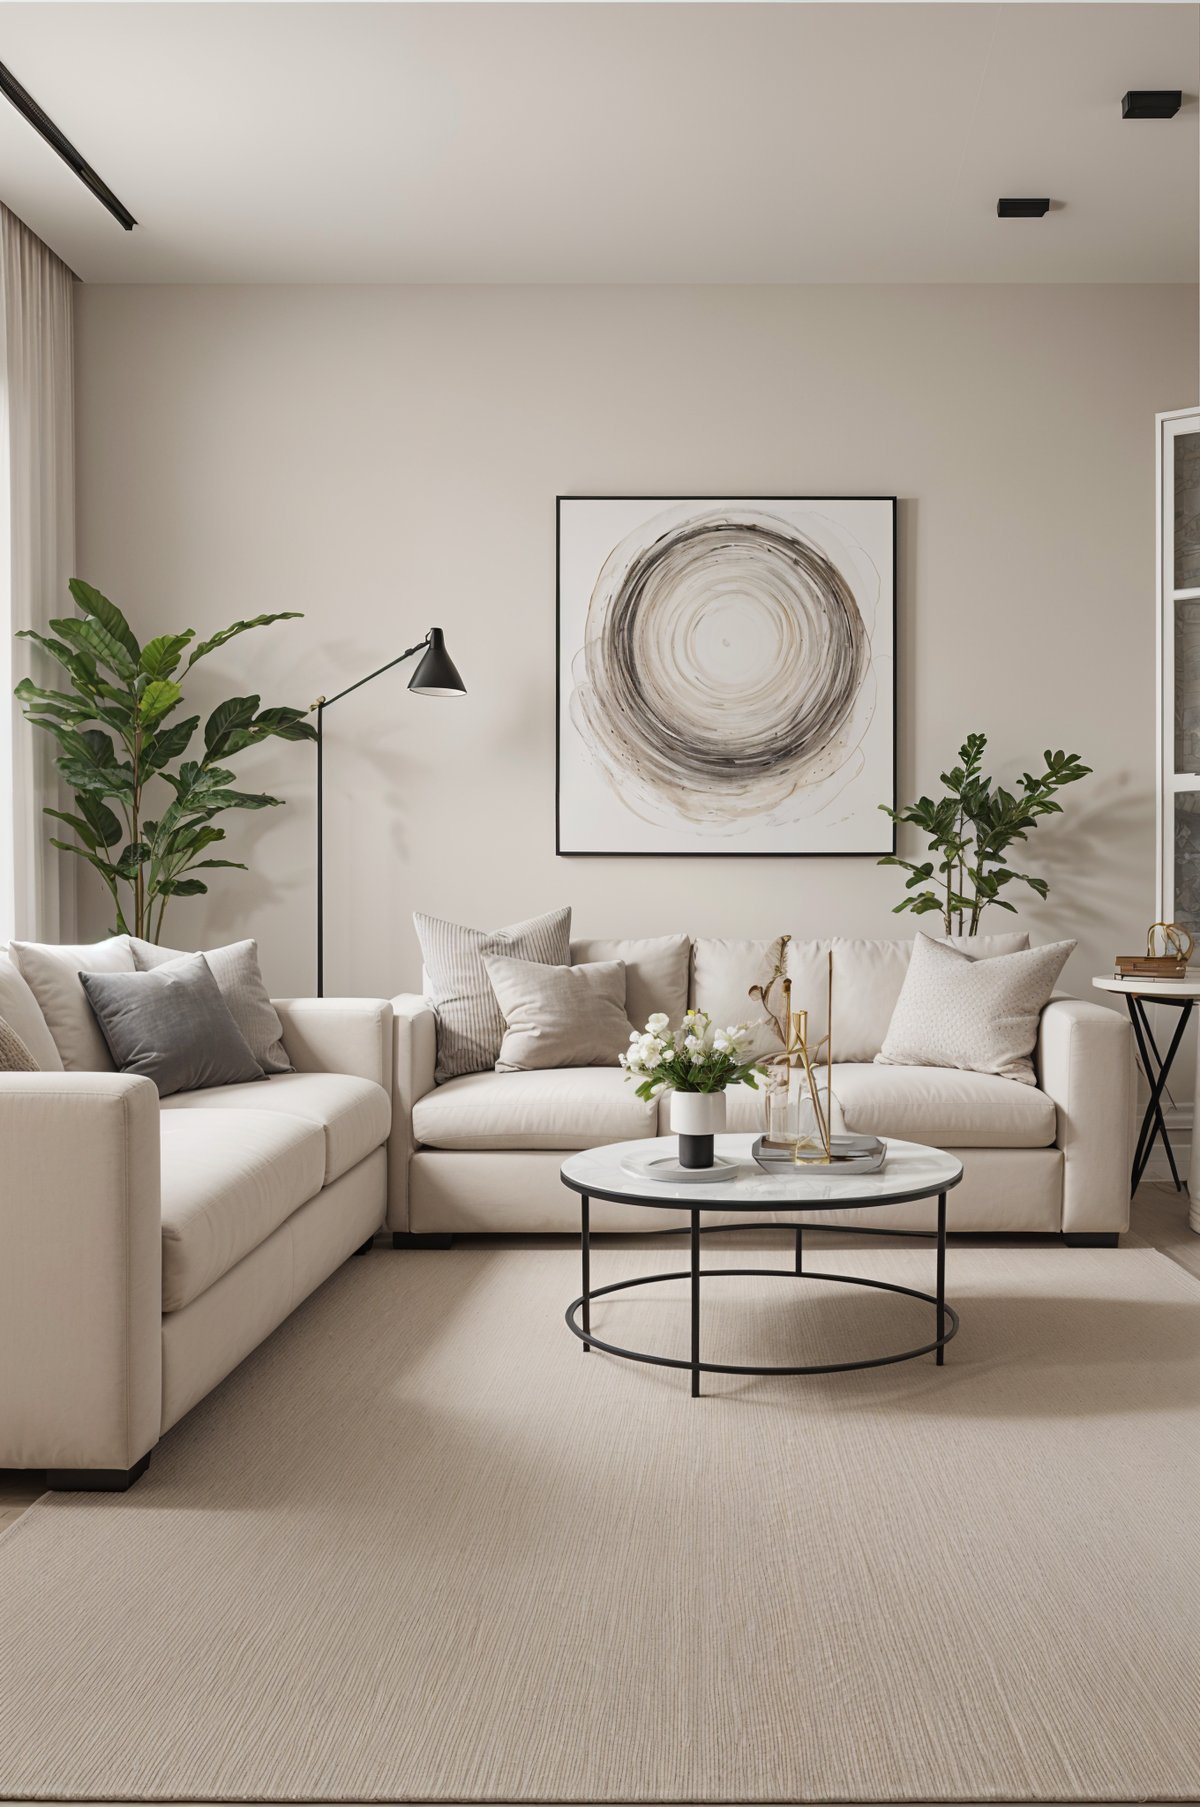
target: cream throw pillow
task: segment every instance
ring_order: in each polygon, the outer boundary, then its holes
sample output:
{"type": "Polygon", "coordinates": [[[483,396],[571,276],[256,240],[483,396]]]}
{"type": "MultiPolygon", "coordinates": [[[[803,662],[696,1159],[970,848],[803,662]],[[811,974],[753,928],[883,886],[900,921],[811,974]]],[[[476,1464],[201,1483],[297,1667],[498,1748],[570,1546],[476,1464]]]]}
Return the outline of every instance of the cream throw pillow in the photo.
{"type": "Polygon", "coordinates": [[[10,1025],[0,1018],[0,1072],[28,1072],[40,1070],[27,1045],[10,1025]]]}
{"type": "Polygon", "coordinates": [[[495,1070],[505,1072],[591,1066],[618,1066],[618,1055],[627,1049],[633,1027],[625,1011],[626,971],[620,960],[573,966],[556,966],[490,954],[486,959],[487,972],[506,1025],[495,1070]]]}
{"type": "MultiPolygon", "coordinates": [[[[255,940],[248,939],[204,952],[204,957],[226,1005],[259,1066],[267,1076],[294,1071],[283,1042],[283,1025],[268,993],[261,973],[255,940]]],[[[130,943],[138,971],[152,971],[186,956],[183,950],[171,950],[133,936],[130,943]]]]}
{"type": "Polygon", "coordinates": [[[112,1057],[85,995],[79,976],[82,971],[108,973],[133,973],[136,968],[129,936],[123,934],[95,944],[40,944],[28,942],[11,942],[9,951],[14,964],[34,994],[66,1071],[114,1072],[112,1057]]]}
{"type": "Polygon", "coordinates": [[[437,1020],[436,1083],[495,1067],[506,1027],[484,964],[490,954],[554,965],[570,964],[570,907],[489,933],[416,912],[413,918],[437,1020]]]}
{"type": "Polygon", "coordinates": [[[1040,1015],[1076,942],[1072,941],[980,959],[918,933],[902,989],[881,1052],[874,1058],[882,1064],[957,1068],[1009,1078],[1030,1086],[1036,1083],[1031,1057],[1036,1044],[1040,1015]]]}

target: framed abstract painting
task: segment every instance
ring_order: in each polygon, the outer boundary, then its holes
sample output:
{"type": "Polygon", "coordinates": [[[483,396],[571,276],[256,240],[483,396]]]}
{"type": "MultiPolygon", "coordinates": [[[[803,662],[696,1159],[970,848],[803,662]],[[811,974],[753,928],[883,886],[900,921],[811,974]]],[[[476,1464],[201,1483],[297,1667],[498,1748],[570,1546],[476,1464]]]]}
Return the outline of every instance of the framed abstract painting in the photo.
{"type": "Polygon", "coordinates": [[[557,851],[582,855],[873,855],[894,851],[894,826],[878,805],[895,802],[895,681],[896,501],[894,497],[631,498],[561,497],[557,504],[558,691],[557,851]]]}

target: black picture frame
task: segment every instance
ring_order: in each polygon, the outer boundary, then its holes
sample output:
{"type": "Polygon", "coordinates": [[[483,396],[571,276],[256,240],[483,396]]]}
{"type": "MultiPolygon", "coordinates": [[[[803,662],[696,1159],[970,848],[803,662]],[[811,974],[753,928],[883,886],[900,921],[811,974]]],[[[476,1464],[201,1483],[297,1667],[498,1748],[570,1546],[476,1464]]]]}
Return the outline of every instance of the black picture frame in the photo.
{"type": "Polygon", "coordinates": [[[777,503],[873,502],[887,504],[890,510],[891,572],[890,614],[892,645],[891,809],[896,810],[898,793],[899,618],[898,597],[899,587],[898,496],[894,494],[742,494],[725,491],[706,494],[647,495],[558,493],[555,499],[555,856],[568,859],[716,859],[879,859],[897,851],[897,826],[892,819],[885,845],[864,849],[787,849],[753,850],[713,847],[692,850],[564,849],[562,842],[562,750],[563,734],[562,505],[581,502],[643,502],[650,505],[686,502],[777,503]]]}

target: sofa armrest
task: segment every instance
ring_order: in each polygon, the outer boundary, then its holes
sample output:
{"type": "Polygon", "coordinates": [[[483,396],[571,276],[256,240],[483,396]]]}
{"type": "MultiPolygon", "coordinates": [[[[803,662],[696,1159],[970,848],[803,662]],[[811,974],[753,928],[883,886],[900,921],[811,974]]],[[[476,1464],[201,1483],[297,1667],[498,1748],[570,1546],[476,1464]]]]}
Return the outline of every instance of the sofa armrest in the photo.
{"type": "Polygon", "coordinates": [[[1056,1144],[1064,1153],[1063,1232],[1079,1234],[1120,1232],[1128,1228],[1132,1153],[1136,1100],[1136,1072],[1131,1026],[1125,1017],[1101,1004],[1057,997],[1048,1004],[1041,1016],[1036,1057],[1040,1088],[1055,1102],[1057,1114],[1056,1144]]]}
{"type": "Polygon", "coordinates": [[[283,1024],[283,1039],[288,1056],[297,1071],[338,1073],[369,1079],[391,1092],[392,1062],[392,1005],[384,999],[351,998],[347,999],[294,999],[272,1000],[283,1024]]]}
{"type": "Polygon", "coordinates": [[[151,1080],[112,1073],[37,1072],[0,1074],[0,1150],[5,1178],[0,1210],[0,1467],[129,1470],[158,1440],[161,1422],[161,1230],[158,1092],[151,1080]]]}
{"type": "Polygon", "coordinates": [[[394,1014],[393,1104],[392,1127],[388,1151],[388,1228],[400,1232],[409,1228],[409,1164],[416,1145],[412,1131],[412,1108],[418,1100],[433,1088],[436,1059],[436,1012],[426,998],[414,994],[402,994],[391,1000],[394,1014]]]}

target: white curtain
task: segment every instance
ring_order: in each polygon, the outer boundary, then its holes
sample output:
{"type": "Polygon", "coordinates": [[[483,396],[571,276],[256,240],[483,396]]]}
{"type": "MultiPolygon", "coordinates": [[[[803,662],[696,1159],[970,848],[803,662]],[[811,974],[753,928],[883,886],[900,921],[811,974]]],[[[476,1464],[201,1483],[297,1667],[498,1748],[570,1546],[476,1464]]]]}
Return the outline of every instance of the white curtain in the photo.
{"type": "Polygon", "coordinates": [[[49,846],[51,823],[41,812],[46,802],[62,808],[62,793],[52,760],[55,742],[26,722],[12,696],[13,686],[26,674],[50,689],[61,687],[57,667],[31,642],[13,638],[22,627],[45,629],[50,617],[73,611],[66,585],[74,572],[73,278],[67,267],[25,226],[0,203],[0,942],[11,937],[51,941],[75,939],[75,889],[74,860],[49,846]]]}

